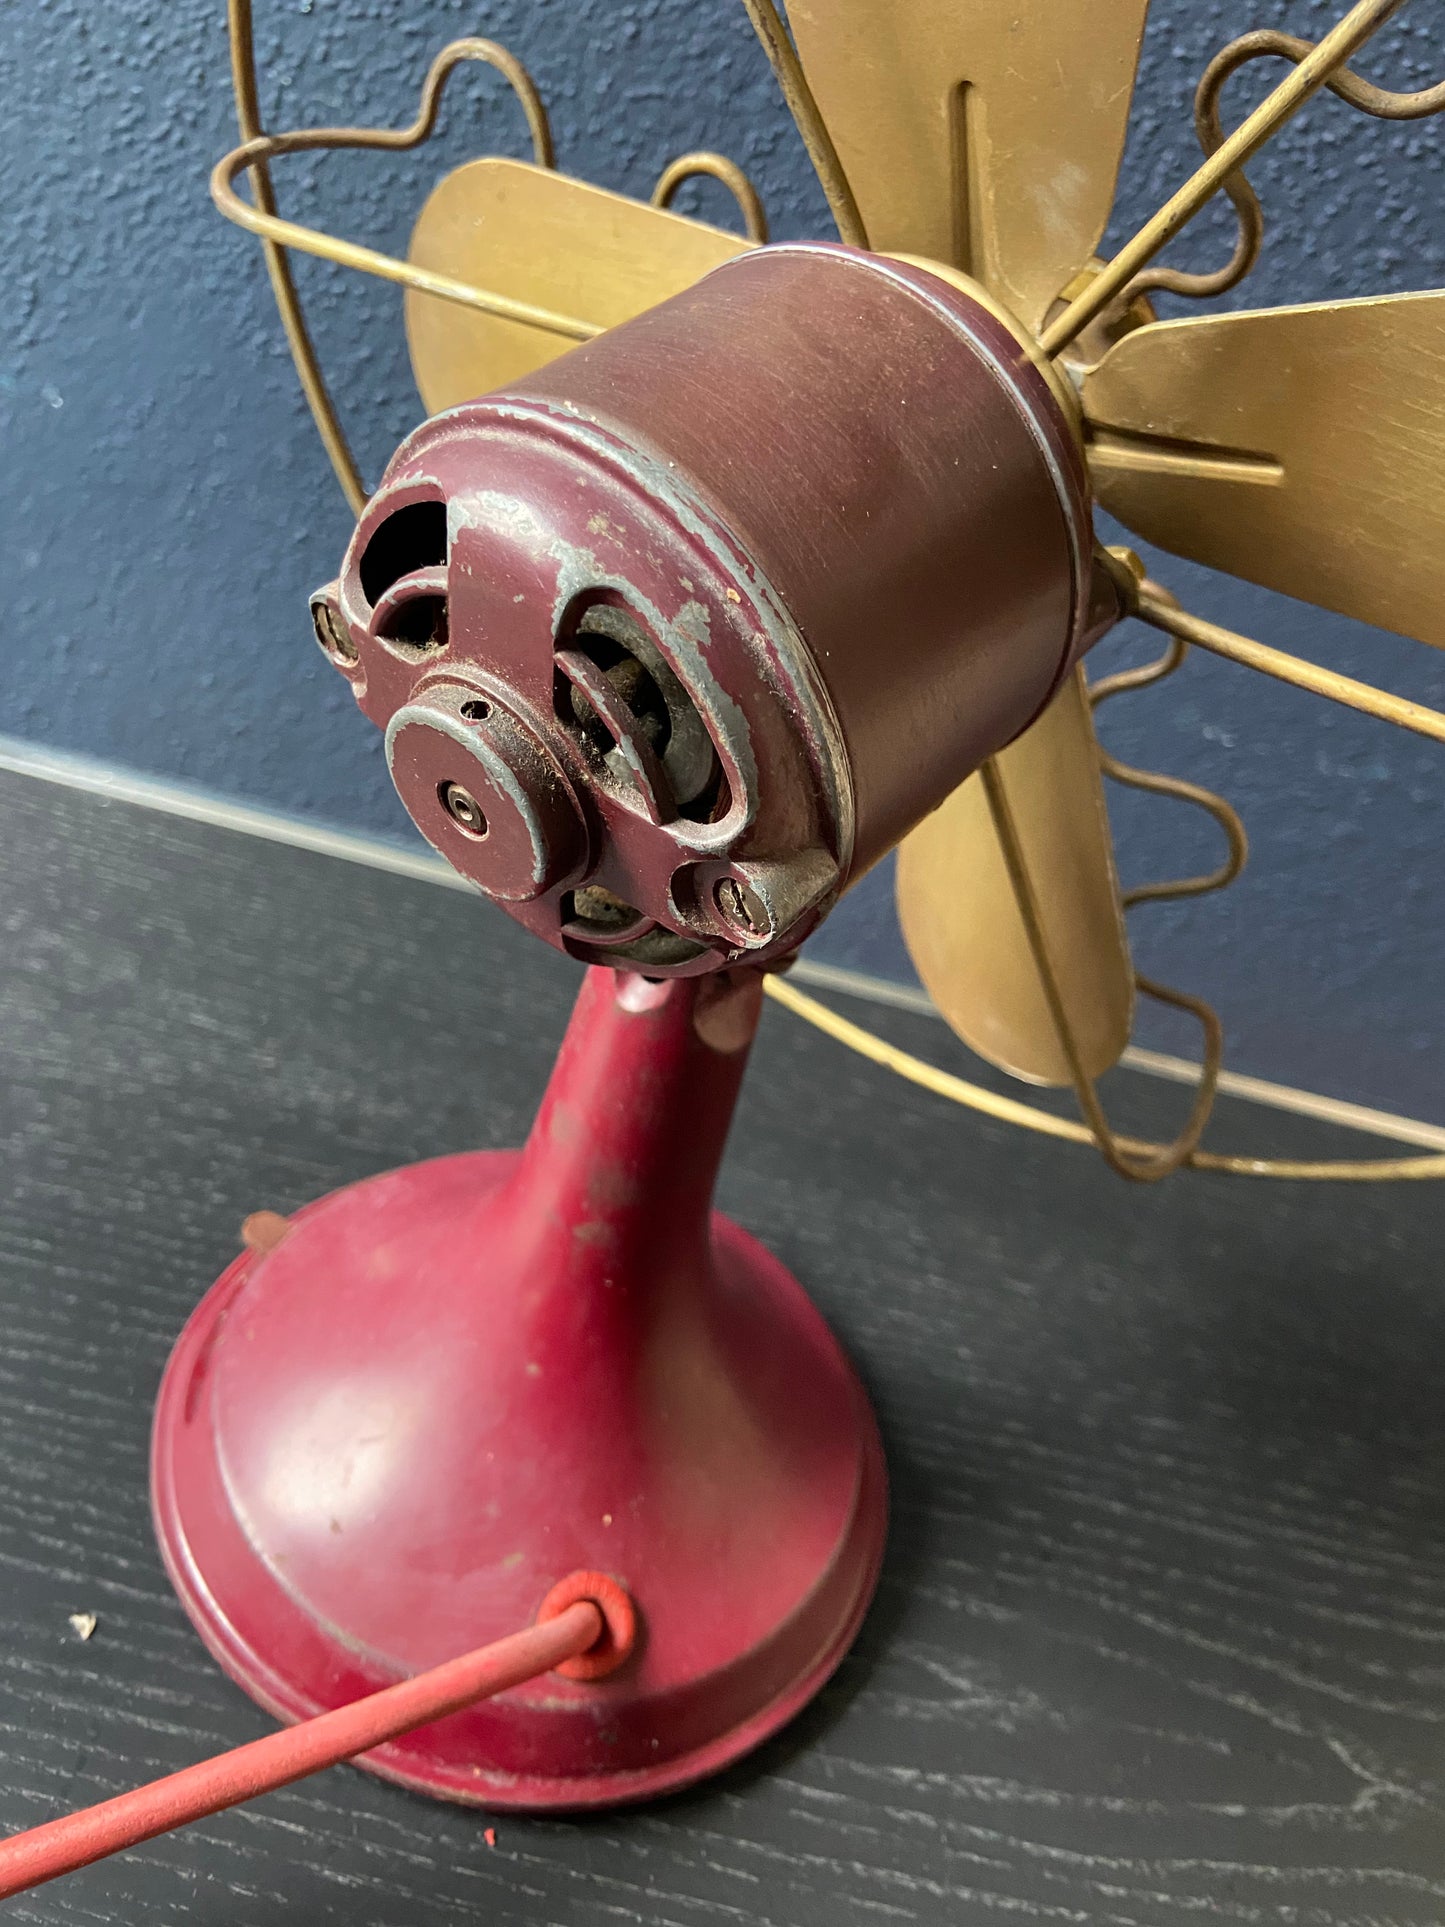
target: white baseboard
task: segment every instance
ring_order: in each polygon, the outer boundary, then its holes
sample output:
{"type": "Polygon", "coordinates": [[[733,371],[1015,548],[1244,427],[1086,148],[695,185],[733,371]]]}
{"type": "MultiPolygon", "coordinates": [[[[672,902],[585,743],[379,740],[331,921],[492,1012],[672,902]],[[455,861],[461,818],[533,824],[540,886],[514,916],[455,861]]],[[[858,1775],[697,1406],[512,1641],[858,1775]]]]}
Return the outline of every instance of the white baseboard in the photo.
{"type": "MultiPolygon", "coordinates": [[[[222,797],[185,784],[146,776],[93,759],[47,749],[0,735],[0,770],[33,777],[121,803],[140,806],[469,893],[472,889],[444,861],[425,849],[410,850],[388,840],[329,828],[291,815],[222,797]]],[[[1445,1127],[1226,1070],[1219,1077],[1220,1092],[1354,1131],[1432,1150],[1445,1152],[1445,1127]]],[[[800,957],[792,973],[797,982],[932,1018],[938,1015],[924,990],[800,957]]],[[[1129,1069],[1180,1083],[1196,1083],[1200,1068],[1196,1062],[1130,1046],[1121,1062],[1129,1069]]]]}

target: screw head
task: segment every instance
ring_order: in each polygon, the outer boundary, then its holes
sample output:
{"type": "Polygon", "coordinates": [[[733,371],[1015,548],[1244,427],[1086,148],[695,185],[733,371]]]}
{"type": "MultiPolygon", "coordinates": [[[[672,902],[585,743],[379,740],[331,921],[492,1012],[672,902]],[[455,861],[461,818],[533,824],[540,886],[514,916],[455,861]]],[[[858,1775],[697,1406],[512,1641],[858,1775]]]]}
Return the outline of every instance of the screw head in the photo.
{"type": "Polygon", "coordinates": [[[479,839],[486,836],[488,826],[483,810],[471,792],[454,780],[442,783],[439,792],[441,802],[455,823],[464,833],[479,839]]]}
{"type": "Polygon", "coordinates": [[[311,603],[312,618],[318,642],[325,653],[334,661],[352,667],[359,659],[359,653],[339,612],[324,598],[319,597],[311,603]]]}
{"type": "Polygon", "coordinates": [[[771,934],[770,920],[761,899],[749,885],[736,877],[723,877],[714,888],[714,903],[725,921],[734,929],[752,938],[764,938],[771,934]]]}

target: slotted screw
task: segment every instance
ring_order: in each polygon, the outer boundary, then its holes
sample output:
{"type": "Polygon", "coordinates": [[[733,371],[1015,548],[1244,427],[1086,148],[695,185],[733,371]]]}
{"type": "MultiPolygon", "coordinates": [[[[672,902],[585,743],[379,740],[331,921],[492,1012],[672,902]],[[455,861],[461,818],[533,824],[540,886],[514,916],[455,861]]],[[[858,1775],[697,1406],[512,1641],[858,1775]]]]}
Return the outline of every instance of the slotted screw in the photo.
{"type": "Polygon", "coordinates": [[[751,887],[734,877],[725,877],[716,885],[714,899],[718,909],[729,924],[755,937],[765,937],[771,932],[767,913],[760,899],[751,887]]]}

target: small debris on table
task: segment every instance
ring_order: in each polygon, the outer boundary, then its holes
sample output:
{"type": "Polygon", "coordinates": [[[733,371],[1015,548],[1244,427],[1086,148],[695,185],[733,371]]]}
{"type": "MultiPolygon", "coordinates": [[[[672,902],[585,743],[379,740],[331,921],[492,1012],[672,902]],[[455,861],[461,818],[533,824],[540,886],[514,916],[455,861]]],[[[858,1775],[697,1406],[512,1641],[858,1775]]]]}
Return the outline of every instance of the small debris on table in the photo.
{"type": "Polygon", "coordinates": [[[69,1623],[77,1638],[82,1642],[90,1640],[96,1630],[98,1622],[97,1614],[90,1612],[77,1612],[69,1615],[69,1623]]]}
{"type": "Polygon", "coordinates": [[[242,1245],[256,1256],[265,1256],[285,1238],[291,1227],[288,1219],[275,1211],[264,1209],[249,1214],[243,1221],[240,1232],[242,1245]]]}
{"type": "Polygon", "coordinates": [[[489,1827],[484,1830],[484,1841],[489,1848],[495,1848],[497,1840],[496,1829],[489,1827]]]}

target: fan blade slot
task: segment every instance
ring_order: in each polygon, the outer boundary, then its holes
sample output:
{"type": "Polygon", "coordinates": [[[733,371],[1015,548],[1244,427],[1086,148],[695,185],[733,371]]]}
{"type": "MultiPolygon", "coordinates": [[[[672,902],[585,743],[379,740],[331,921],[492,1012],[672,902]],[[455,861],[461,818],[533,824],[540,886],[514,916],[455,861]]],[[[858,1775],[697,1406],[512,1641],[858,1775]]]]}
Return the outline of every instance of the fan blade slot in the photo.
{"type": "MultiPolygon", "coordinates": [[[[972,1049],[1018,1077],[1044,1084],[1069,1084],[1069,1066],[1049,1008],[980,777],[973,776],[903,841],[899,858],[897,903],[910,955],[941,1014],[972,1049]]],[[[1065,1006],[1089,1077],[1096,1077],[1117,1061],[1128,1041],[1133,1014],[1133,980],[1094,733],[1081,673],[1076,671],[1037,722],[995,758],[1035,886],[1051,957],[1058,967],[1065,1006]]]]}
{"type": "Polygon", "coordinates": [[[929,257],[961,268],[986,285],[1027,326],[1036,327],[1057,295],[1094,255],[1108,218],[1124,143],[1148,0],[972,0],[791,0],[788,13],[806,77],[823,115],[875,248],[929,257]]]}

